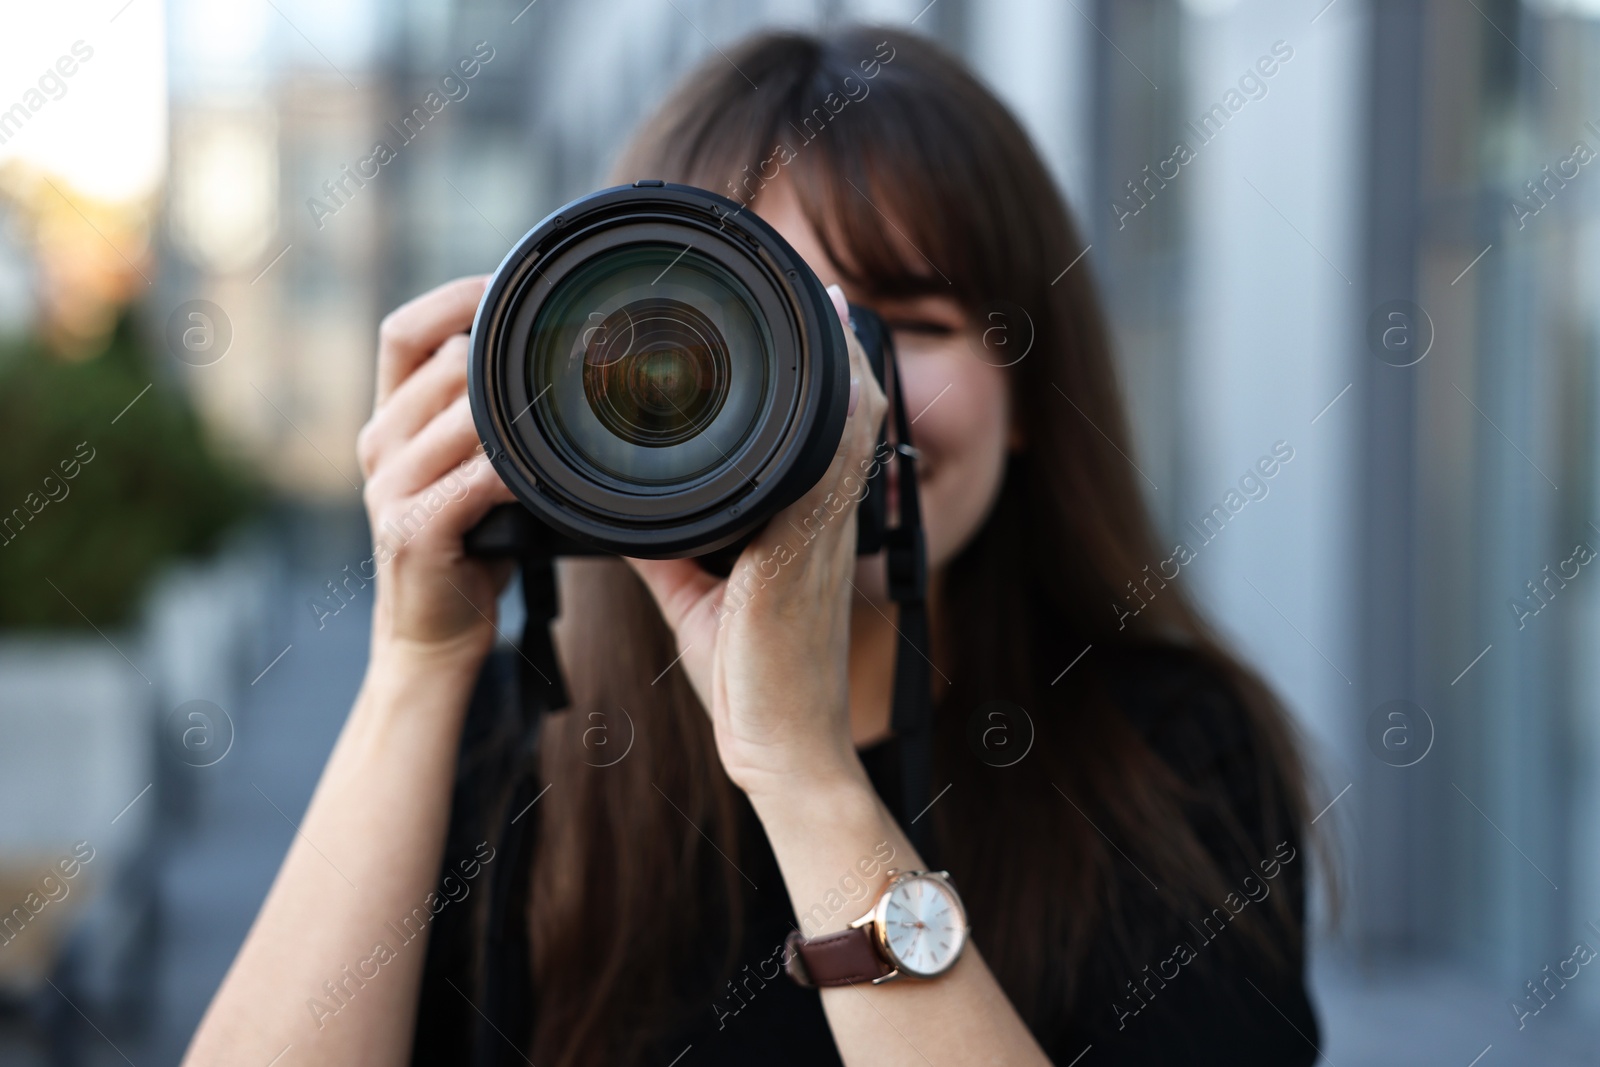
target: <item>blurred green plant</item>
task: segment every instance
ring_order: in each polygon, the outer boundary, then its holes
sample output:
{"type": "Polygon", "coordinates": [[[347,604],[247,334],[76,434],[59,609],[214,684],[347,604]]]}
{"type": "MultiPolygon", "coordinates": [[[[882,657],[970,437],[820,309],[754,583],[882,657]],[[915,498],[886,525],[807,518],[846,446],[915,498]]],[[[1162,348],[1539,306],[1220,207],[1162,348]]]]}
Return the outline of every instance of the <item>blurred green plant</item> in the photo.
{"type": "Polygon", "coordinates": [[[189,399],[174,383],[155,372],[153,354],[140,339],[131,316],[124,313],[105,351],[91,359],[63,360],[34,337],[0,341],[0,424],[5,444],[0,450],[0,629],[82,629],[120,625],[134,619],[143,592],[162,567],[174,559],[209,553],[231,525],[254,510],[265,497],[259,481],[212,449],[189,399]]]}

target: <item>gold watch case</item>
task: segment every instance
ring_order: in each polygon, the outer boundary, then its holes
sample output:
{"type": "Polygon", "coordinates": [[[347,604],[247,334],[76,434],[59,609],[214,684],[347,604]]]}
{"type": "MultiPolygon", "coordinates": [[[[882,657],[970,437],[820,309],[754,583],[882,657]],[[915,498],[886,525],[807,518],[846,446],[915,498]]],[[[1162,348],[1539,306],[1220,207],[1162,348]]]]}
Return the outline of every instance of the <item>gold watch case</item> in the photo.
{"type": "Polygon", "coordinates": [[[874,949],[885,962],[893,968],[889,973],[871,980],[871,984],[880,984],[904,977],[931,979],[947,973],[961,957],[970,938],[970,930],[963,902],[952,882],[948,871],[907,871],[891,868],[886,872],[890,879],[871,910],[849,924],[850,928],[872,927],[870,934],[874,949]],[[900,884],[919,878],[925,878],[938,882],[949,895],[959,922],[960,942],[944,966],[931,973],[923,973],[902,964],[890,947],[887,935],[887,909],[891,895],[900,884]]]}

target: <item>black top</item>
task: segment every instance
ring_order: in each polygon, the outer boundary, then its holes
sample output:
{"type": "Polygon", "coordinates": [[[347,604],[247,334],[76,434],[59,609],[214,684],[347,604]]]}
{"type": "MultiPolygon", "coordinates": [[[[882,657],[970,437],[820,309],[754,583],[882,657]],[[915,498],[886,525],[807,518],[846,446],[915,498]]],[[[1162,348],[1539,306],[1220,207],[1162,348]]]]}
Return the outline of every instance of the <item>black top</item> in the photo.
{"type": "MultiPolygon", "coordinates": [[[[1251,840],[1248,859],[1217,819],[1199,819],[1195,831],[1221,865],[1229,886],[1244,887],[1216,923],[1198,929],[1165,910],[1150,908],[1132,920],[1153,944],[1173,947],[1152,956],[1148,970],[1128,975],[1109,943],[1092,946],[1073,1018],[1058,1020],[1043,1040],[1045,1053],[1059,1066],[1133,1065],[1314,1065],[1320,1029],[1305,986],[1303,953],[1287,945],[1288,972],[1274,970],[1250,954],[1211,946],[1229,912],[1268,905],[1245,899],[1245,893],[1286,894],[1296,919],[1303,922],[1306,856],[1296,828],[1283,812],[1285,843],[1251,840]],[[1282,861],[1263,884],[1259,862],[1282,861]]],[[[746,888],[746,921],[733,991],[727,988],[679,1033],[660,1045],[646,1063],[679,1067],[756,1064],[819,1067],[841,1064],[817,991],[798,987],[781,972],[781,945],[797,921],[774,854],[746,803],[741,868],[760,890],[746,888]]],[[[1262,821],[1257,783],[1258,765],[1237,697],[1183,654],[1145,652],[1119,669],[1118,698],[1124,712],[1162,760],[1191,785],[1221,784],[1240,826],[1255,834],[1262,821]]],[[[447,927],[448,910],[438,919],[430,947],[414,1063],[464,1062],[459,1026],[470,1026],[472,1009],[440,979],[461,962],[466,929],[447,927]]],[[[864,766],[889,809],[904,827],[896,738],[859,750],[864,766]]],[[[1147,901],[1138,872],[1122,864],[1117,878],[1127,883],[1123,901],[1147,901]]],[[[503,1063],[524,1063],[502,1042],[503,1063]]],[[[970,915],[975,937],[981,941],[983,916],[970,915]]],[[[851,907],[865,913],[871,900],[851,907]]]]}

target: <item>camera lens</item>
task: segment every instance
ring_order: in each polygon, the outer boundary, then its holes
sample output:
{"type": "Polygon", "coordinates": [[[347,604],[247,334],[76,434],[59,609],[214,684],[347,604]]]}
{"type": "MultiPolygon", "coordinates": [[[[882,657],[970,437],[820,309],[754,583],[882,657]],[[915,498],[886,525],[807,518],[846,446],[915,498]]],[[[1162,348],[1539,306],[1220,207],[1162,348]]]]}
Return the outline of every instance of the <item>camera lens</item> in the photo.
{"type": "Polygon", "coordinates": [[[525,509],[555,534],[602,551],[659,558],[707,554],[735,545],[818,482],[835,453],[847,418],[849,363],[844,330],[820,281],[776,231],[742,206],[707,190],[655,181],[601,191],[566,205],[524,236],[505,258],[485,291],[472,332],[468,391],[485,452],[525,509]]]}
{"type": "Polygon", "coordinates": [[[624,489],[649,490],[684,487],[737,460],[772,399],[774,349],[752,294],[731,272],[707,256],[679,246],[656,242],[627,245],[599,254],[556,284],[531,326],[527,379],[537,399],[535,408],[553,444],[571,464],[589,476],[624,489]]]}

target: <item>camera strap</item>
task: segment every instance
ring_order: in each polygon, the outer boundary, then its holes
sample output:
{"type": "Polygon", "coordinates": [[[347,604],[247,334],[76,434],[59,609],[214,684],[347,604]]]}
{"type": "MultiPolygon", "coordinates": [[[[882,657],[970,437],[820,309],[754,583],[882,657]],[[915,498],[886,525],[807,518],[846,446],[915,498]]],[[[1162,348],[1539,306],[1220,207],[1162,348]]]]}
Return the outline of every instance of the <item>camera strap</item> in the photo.
{"type": "Polygon", "coordinates": [[[906,832],[924,861],[934,868],[932,820],[922,821],[930,802],[932,763],[932,713],[930,687],[929,628],[926,600],[927,572],[925,535],[920,517],[920,501],[916,469],[917,451],[912,445],[897,357],[889,344],[887,361],[894,377],[889,395],[894,434],[899,511],[897,524],[886,531],[886,559],[889,597],[898,605],[898,634],[891,718],[891,725],[899,747],[901,784],[906,832]]]}

